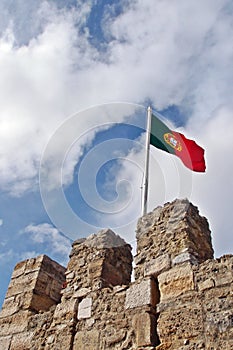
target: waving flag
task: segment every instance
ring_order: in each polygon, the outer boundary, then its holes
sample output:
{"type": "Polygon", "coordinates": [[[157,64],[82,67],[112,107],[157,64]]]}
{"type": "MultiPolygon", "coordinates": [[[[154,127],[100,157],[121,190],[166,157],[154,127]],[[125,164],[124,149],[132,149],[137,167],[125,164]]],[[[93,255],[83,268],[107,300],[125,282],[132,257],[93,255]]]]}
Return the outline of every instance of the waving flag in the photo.
{"type": "Polygon", "coordinates": [[[198,172],[205,172],[206,167],[205,164],[204,153],[204,149],[198,145],[195,141],[188,139],[182,134],[178,132],[174,131],[170,129],[158,118],[152,114],[152,108],[149,106],[147,110],[147,125],[146,142],[145,165],[144,179],[143,190],[142,215],[145,215],[147,212],[148,192],[149,158],[149,151],[150,145],[152,145],[159,149],[175,155],[179,157],[185,166],[193,171],[198,172]]]}
{"type": "Polygon", "coordinates": [[[204,153],[204,149],[198,145],[195,141],[188,139],[182,134],[178,132],[170,130],[161,120],[152,114],[151,117],[150,143],[154,146],[169,153],[174,154],[181,159],[185,166],[194,171],[199,172],[205,172],[206,167],[205,164],[204,153]]]}

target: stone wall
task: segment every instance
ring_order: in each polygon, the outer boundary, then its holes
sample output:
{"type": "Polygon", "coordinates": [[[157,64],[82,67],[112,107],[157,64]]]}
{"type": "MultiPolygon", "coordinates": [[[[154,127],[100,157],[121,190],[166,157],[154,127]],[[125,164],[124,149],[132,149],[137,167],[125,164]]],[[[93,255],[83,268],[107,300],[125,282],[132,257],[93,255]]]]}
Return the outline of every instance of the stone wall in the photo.
{"type": "Polygon", "coordinates": [[[67,270],[44,255],[16,264],[0,316],[0,350],[92,350],[117,349],[121,350],[134,349],[183,350],[206,349],[210,350],[233,349],[233,299],[232,295],[233,273],[233,256],[229,255],[214,260],[210,232],[207,220],[199,215],[198,209],[186,200],[177,200],[156,209],[139,220],[137,230],[137,253],[135,257],[135,281],[131,283],[132,261],[131,247],[121,238],[110,230],[104,230],[85,239],[79,239],[73,243],[67,270]]]}

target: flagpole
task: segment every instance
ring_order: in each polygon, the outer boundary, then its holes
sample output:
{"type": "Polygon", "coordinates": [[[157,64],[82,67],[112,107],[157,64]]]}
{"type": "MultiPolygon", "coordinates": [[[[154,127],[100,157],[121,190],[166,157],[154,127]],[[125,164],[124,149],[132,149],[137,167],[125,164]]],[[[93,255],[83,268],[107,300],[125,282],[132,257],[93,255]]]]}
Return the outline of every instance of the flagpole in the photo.
{"type": "Polygon", "coordinates": [[[149,106],[147,109],[147,120],[146,139],[146,145],[145,164],[144,182],[143,191],[144,189],[143,194],[142,212],[142,216],[146,214],[147,213],[148,193],[148,187],[149,167],[149,154],[150,144],[151,124],[152,112],[152,108],[149,106]]]}

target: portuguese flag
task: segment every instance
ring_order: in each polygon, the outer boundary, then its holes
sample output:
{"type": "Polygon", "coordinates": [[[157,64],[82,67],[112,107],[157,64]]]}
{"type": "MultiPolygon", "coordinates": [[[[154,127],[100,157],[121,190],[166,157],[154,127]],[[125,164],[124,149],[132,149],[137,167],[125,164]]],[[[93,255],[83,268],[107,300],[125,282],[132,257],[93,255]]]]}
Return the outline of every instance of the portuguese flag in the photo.
{"type": "Polygon", "coordinates": [[[152,115],[151,119],[151,123],[150,144],[156,147],[169,153],[174,154],[179,157],[186,167],[194,171],[199,172],[205,172],[206,167],[205,164],[204,153],[204,149],[198,145],[197,145],[195,141],[188,139],[182,134],[171,130],[159,119],[156,116],[152,115]]]}

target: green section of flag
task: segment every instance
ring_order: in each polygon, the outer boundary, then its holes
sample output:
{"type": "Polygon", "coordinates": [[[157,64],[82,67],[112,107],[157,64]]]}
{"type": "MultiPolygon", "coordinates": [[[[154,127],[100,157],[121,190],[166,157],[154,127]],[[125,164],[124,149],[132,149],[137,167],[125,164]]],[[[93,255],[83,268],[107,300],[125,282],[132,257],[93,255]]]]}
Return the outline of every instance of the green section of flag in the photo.
{"type": "Polygon", "coordinates": [[[175,150],[170,145],[165,142],[164,138],[164,134],[168,133],[172,133],[172,131],[160,120],[156,117],[157,116],[152,115],[151,122],[151,127],[150,144],[151,144],[156,147],[169,153],[175,154],[175,150]]]}

